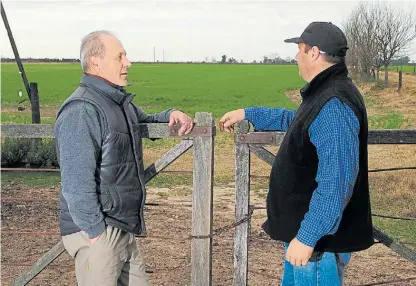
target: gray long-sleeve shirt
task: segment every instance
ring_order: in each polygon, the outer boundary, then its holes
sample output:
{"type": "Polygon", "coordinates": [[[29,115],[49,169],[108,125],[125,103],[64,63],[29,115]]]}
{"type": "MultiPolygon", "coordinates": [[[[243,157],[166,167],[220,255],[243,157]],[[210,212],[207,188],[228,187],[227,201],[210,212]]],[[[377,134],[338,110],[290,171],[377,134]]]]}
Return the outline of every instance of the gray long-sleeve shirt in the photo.
{"type": "MultiPolygon", "coordinates": [[[[102,143],[103,139],[106,135],[104,120],[91,104],[81,101],[74,101],[65,108],[58,118],[55,124],[55,134],[60,156],[60,165],[62,181],[62,194],[68,205],[70,214],[75,224],[82,230],[88,233],[89,238],[93,238],[102,233],[105,229],[104,215],[101,210],[97,195],[97,188],[95,176],[97,161],[102,143]]],[[[166,110],[158,114],[152,115],[148,115],[139,109],[139,122],[147,123],[156,122],[168,122],[170,114],[173,110],[166,110]]]]}
{"type": "Polygon", "coordinates": [[[55,124],[55,129],[60,158],[60,165],[62,182],[62,193],[67,203],[72,218],[75,224],[82,230],[88,233],[90,238],[95,237],[102,233],[105,229],[104,215],[101,211],[101,207],[98,201],[95,178],[96,164],[104,136],[104,132],[98,112],[95,111],[92,105],[86,102],[76,101],[63,110],[55,124]]]}

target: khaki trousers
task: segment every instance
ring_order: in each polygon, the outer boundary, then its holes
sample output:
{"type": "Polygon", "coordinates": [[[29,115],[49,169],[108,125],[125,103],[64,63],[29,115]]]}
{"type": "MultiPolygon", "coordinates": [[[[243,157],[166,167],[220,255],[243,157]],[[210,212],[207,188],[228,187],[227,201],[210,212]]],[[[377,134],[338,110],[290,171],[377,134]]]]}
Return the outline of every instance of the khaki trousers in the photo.
{"type": "Polygon", "coordinates": [[[88,235],[83,231],[64,236],[62,237],[63,243],[67,251],[75,260],[75,268],[78,285],[83,286],[93,286],[97,285],[102,286],[148,286],[149,284],[147,276],[145,272],[145,265],[136,243],[134,235],[108,225],[106,230],[102,233],[97,241],[92,245],[90,245],[88,235]]]}

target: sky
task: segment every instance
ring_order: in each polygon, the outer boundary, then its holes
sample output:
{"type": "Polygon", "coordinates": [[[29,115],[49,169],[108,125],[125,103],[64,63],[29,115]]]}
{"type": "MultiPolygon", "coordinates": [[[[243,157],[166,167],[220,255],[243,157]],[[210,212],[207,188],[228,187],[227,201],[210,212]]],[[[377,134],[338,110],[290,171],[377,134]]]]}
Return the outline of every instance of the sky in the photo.
{"type": "MultiPolygon", "coordinates": [[[[299,36],[309,23],[315,21],[329,21],[342,28],[342,24],[350,15],[352,10],[358,5],[358,1],[240,1],[236,0],[216,1],[195,0],[191,1],[100,1],[31,1],[7,0],[2,2],[21,58],[79,58],[79,50],[82,37],[95,30],[108,30],[114,33],[122,42],[127,52],[127,57],[132,61],[158,61],[211,61],[214,57],[218,62],[224,54],[239,61],[249,62],[262,60],[264,56],[272,57],[279,56],[284,59],[288,57],[294,58],[297,52],[297,45],[284,43],[284,39],[299,36]]],[[[3,24],[0,34],[0,57],[15,58],[6,31],[3,24]]],[[[416,1],[391,2],[393,6],[403,7],[416,17],[416,1]]],[[[410,58],[416,62],[416,40],[410,47],[410,58]]]]}

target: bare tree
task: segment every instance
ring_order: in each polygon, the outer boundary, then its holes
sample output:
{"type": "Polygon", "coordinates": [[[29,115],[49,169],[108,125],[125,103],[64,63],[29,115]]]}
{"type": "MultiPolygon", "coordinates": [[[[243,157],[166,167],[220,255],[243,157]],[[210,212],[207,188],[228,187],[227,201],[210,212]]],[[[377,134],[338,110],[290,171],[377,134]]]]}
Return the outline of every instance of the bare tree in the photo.
{"type": "Polygon", "coordinates": [[[375,55],[379,52],[377,51],[376,32],[378,19],[373,4],[368,2],[360,2],[356,8],[352,12],[350,17],[344,24],[344,29],[349,46],[349,50],[347,56],[347,61],[352,67],[354,71],[362,73],[369,74],[375,65],[375,55]]]}
{"type": "Polygon", "coordinates": [[[402,9],[394,8],[390,4],[382,3],[378,3],[377,7],[379,11],[380,23],[379,21],[378,33],[376,34],[377,44],[379,48],[378,57],[385,69],[385,84],[388,84],[388,75],[387,68],[391,61],[393,59],[401,53],[405,54],[410,44],[416,37],[416,22],[411,12],[407,12],[402,9]]]}
{"type": "Polygon", "coordinates": [[[412,41],[416,38],[416,20],[412,14],[411,9],[407,10],[395,8],[385,2],[360,2],[357,7],[353,10],[348,20],[343,23],[344,29],[350,48],[347,58],[347,63],[352,67],[354,71],[367,74],[376,69],[378,75],[378,71],[383,65],[386,71],[385,82],[387,85],[388,79],[387,67],[391,61],[400,55],[405,54],[412,41]]]}

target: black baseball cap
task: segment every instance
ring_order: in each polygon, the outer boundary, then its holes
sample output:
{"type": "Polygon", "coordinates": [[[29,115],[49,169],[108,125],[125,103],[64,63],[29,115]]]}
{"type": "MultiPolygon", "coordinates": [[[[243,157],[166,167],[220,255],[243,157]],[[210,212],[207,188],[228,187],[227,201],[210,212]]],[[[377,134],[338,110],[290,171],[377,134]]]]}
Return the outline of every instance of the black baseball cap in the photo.
{"type": "Polygon", "coordinates": [[[331,55],[341,57],[345,57],[346,53],[348,49],[347,40],[345,35],[340,28],[330,22],[312,22],[303,32],[300,37],[293,38],[284,40],[284,42],[289,43],[305,43],[311,46],[317,46],[321,51],[331,55]]]}

